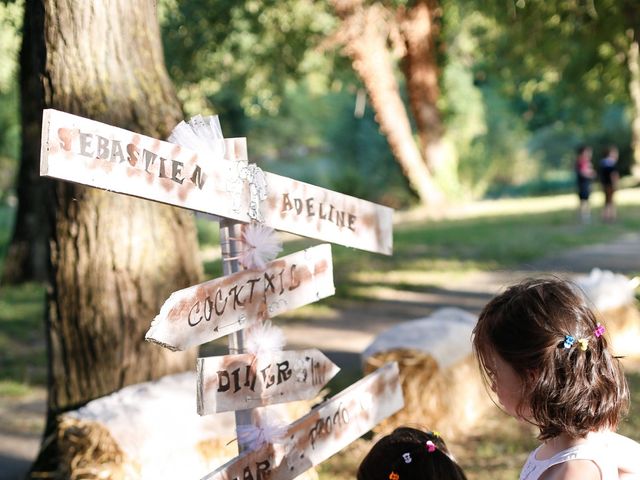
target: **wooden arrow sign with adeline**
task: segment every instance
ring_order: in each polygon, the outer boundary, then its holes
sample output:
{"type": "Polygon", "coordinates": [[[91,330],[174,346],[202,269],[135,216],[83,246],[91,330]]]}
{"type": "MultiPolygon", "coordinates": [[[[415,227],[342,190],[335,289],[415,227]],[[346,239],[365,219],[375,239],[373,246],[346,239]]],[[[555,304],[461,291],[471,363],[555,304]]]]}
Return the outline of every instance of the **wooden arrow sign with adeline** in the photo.
{"type": "Polygon", "coordinates": [[[297,351],[279,351],[268,353],[261,353],[257,356],[248,353],[242,354],[199,358],[197,362],[197,406],[199,415],[247,409],[298,400],[314,398],[319,392],[335,375],[340,369],[316,348],[297,351]]]}

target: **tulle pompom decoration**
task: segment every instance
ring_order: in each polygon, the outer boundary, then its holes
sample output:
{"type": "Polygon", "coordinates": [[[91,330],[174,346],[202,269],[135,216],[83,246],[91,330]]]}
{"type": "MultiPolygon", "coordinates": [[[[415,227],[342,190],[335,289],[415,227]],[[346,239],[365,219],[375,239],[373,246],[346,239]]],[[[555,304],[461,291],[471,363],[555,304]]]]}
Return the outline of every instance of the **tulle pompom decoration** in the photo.
{"type": "Polygon", "coordinates": [[[236,428],[239,443],[244,446],[249,450],[253,451],[258,449],[265,444],[284,443],[287,430],[287,425],[276,415],[265,409],[259,416],[259,420],[258,425],[240,425],[236,428]]]}
{"type": "Polygon", "coordinates": [[[274,326],[270,320],[256,323],[245,330],[244,346],[246,351],[258,357],[262,354],[277,351],[281,351],[285,345],[286,341],[283,330],[281,328],[274,326]]]}
{"type": "Polygon", "coordinates": [[[247,269],[264,269],[267,262],[273,260],[282,249],[282,243],[278,239],[273,229],[258,223],[251,223],[243,229],[242,240],[243,246],[239,256],[240,263],[247,269]]]}
{"type": "Polygon", "coordinates": [[[212,116],[204,117],[198,115],[190,119],[188,123],[184,121],[180,122],[173,130],[168,139],[168,141],[190,149],[198,153],[201,158],[223,159],[225,155],[225,147],[224,140],[218,116],[212,116]]]}

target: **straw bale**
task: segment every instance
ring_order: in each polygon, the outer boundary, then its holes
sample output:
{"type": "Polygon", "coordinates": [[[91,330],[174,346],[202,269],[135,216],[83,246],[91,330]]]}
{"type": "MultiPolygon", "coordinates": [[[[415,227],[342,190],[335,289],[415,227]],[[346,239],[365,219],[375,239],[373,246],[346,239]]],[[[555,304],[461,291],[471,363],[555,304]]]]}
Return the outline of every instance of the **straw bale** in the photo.
{"type": "Polygon", "coordinates": [[[439,368],[438,364],[430,354],[413,349],[396,349],[385,352],[379,352],[365,360],[364,369],[366,373],[389,361],[398,361],[400,376],[406,407],[377,426],[375,432],[387,432],[398,426],[407,425],[418,425],[441,432],[447,439],[461,438],[476,426],[488,410],[495,407],[487,395],[475,358],[470,354],[445,369],[439,368]]]}
{"type": "Polygon", "coordinates": [[[61,478],[72,480],[102,479],[119,480],[140,479],[140,466],[126,455],[114,440],[108,429],[96,422],[81,420],[63,416],[58,426],[58,442],[62,456],[60,464],[61,478]]]}
{"type": "Polygon", "coordinates": [[[628,304],[598,312],[596,313],[598,318],[606,328],[612,351],[617,355],[631,357],[640,357],[640,313],[637,302],[633,302],[628,304]]]}
{"type": "MultiPolygon", "coordinates": [[[[195,384],[195,372],[168,376],[158,381],[129,386],[111,395],[92,401],[83,408],[60,415],[57,438],[61,453],[60,469],[62,478],[73,480],[132,480],[190,478],[200,478],[237,455],[234,411],[201,417],[196,413],[195,384]]],[[[298,401],[271,407],[284,422],[292,422],[310,410],[313,401],[298,401]]],[[[298,478],[316,480],[317,475],[313,469],[298,478]]]]}

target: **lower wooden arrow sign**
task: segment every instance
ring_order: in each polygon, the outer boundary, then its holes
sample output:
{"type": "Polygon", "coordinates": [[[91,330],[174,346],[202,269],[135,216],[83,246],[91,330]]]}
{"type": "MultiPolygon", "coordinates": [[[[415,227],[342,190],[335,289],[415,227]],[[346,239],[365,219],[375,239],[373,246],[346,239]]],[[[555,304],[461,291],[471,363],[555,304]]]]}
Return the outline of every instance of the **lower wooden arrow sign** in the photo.
{"type": "Polygon", "coordinates": [[[316,348],[299,351],[282,351],[256,356],[252,354],[244,354],[199,358],[197,364],[197,405],[199,414],[204,415],[220,412],[247,409],[298,400],[313,398],[328,381],[332,379],[340,369],[316,348]]]}
{"type": "Polygon", "coordinates": [[[251,322],[264,320],[334,294],[331,245],[322,244],[269,262],[264,270],[246,270],[174,292],[164,304],[152,323],[145,339],[173,350],[182,350],[214,340],[244,328],[251,322]]]}
{"type": "Polygon", "coordinates": [[[402,408],[404,404],[398,373],[398,364],[394,362],[385,365],[319,406],[289,426],[281,444],[266,444],[258,450],[244,452],[206,476],[201,480],[290,480],[333,455],[368,431],[378,423],[402,408]]]}

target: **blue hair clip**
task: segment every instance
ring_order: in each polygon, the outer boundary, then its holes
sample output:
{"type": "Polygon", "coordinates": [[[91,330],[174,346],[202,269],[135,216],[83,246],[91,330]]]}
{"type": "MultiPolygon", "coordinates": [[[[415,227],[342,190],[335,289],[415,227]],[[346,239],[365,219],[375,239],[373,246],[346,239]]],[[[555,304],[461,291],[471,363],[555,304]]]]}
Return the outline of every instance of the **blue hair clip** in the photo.
{"type": "Polygon", "coordinates": [[[575,338],[574,337],[570,335],[566,335],[565,338],[564,343],[563,345],[565,349],[568,349],[572,347],[575,342],[575,338]]]}

